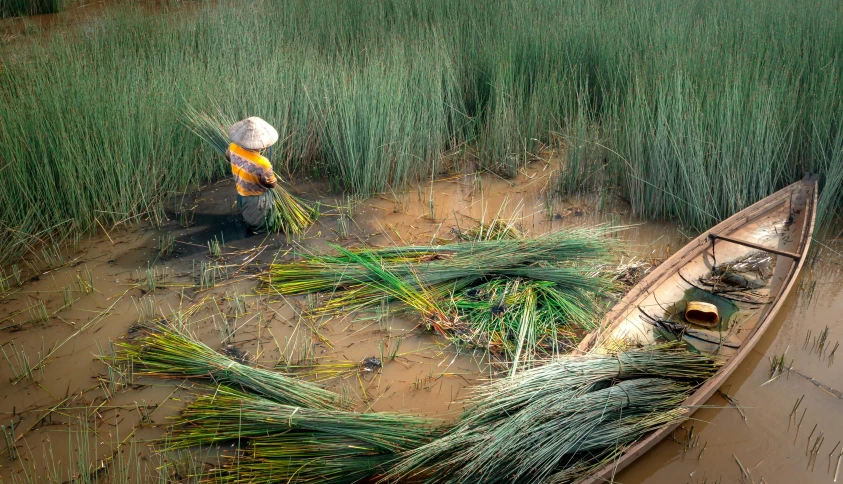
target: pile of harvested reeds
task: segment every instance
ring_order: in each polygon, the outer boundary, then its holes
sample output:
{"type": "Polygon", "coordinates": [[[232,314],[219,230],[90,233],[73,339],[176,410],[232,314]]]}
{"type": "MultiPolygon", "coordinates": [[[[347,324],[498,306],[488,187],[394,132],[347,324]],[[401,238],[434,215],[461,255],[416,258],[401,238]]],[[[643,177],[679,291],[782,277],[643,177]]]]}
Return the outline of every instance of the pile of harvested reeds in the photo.
{"type": "Polygon", "coordinates": [[[316,315],[328,315],[378,307],[385,298],[399,301],[420,313],[428,326],[459,344],[488,348],[514,362],[513,371],[520,360],[529,361],[540,355],[553,355],[573,346],[579,334],[596,327],[604,303],[599,298],[613,289],[612,279],[601,270],[609,253],[610,243],[603,237],[606,227],[571,229],[531,238],[512,235],[432,247],[404,247],[348,249],[334,247],[336,254],[311,255],[299,261],[276,263],[260,276],[263,284],[259,291],[266,294],[303,294],[317,292],[331,293],[330,300],[312,312],[316,315]]]}
{"type": "Polygon", "coordinates": [[[211,394],[201,396],[185,408],[178,420],[169,443],[172,448],[183,448],[217,442],[259,437],[284,433],[294,430],[308,433],[321,432],[356,440],[383,452],[398,452],[414,448],[431,440],[431,434],[438,424],[428,419],[389,413],[361,413],[286,405],[263,397],[225,387],[219,387],[211,394]]]}
{"type": "Polygon", "coordinates": [[[341,484],[354,483],[383,473],[384,465],[395,459],[395,454],[378,452],[375,448],[357,440],[324,433],[289,432],[251,441],[245,451],[229,458],[225,465],[210,472],[208,481],[222,483],[258,483],[275,484],[279,482],[341,484]]]}
{"type": "Polygon", "coordinates": [[[472,277],[506,276],[523,277],[562,283],[576,282],[584,287],[594,288],[594,283],[570,278],[570,274],[580,272],[570,265],[574,263],[592,266],[603,261],[609,253],[609,242],[600,236],[609,230],[605,227],[588,227],[550,233],[532,238],[490,240],[457,243],[439,246],[419,246],[357,249],[336,255],[322,254],[311,255],[298,262],[285,262],[274,264],[260,278],[264,285],[262,292],[289,295],[344,289],[378,279],[369,270],[359,265],[356,256],[381,260],[384,268],[406,280],[414,280],[416,272],[424,274],[424,284],[431,285],[472,277]]]}
{"type": "Polygon", "coordinates": [[[233,457],[229,463],[213,473],[215,480],[241,482],[353,482],[383,472],[386,463],[394,460],[396,453],[416,448],[431,441],[443,432],[436,421],[412,416],[387,413],[358,413],[285,405],[266,398],[220,386],[213,393],[201,396],[187,406],[175,422],[167,444],[171,450],[227,442],[238,442],[243,452],[233,457]]]}
{"type": "Polygon", "coordinates": [[[649,432],[680,419],[687,413],[680,405],[698,382],[714,375],[719,363],[710,356],[686,351],[679,344],[666,344],[616,354],[562,357],[477,390],[460,420],[449,427],[430,419],[386,413],[360,414],[339,409],[337,396],[311,384],[238,363],[167,327],[150,328],[134,343],[124,344],[121,359],[136,364],[135,374],[174,378],[202,378],[221,384],[211,393],[197,397],[177,418],[165,445],[172,450],[237,442],[237,453],[227,455],[227,463],[207,475],[215,482],[275,482],[282,481],[349,483],[364,479],[423,479],[430,482],[463,482],[476,480],[534,482],[540,480],[572,482],[623,451],[624,447],[649,432]]]}
{"type": "Polygon", "coordinates": [[[687,412],[680,405],[697,383],[712,376],[720,365],[712,357],[683,350],[680,345],[661,345],[617,354],[564,357],[477,390],[460,422],[442,438],[403,454],[399,462],[387,471],[386,479],[422,478],[427,482],[572,482],[618,454],[624,447],[651,431],[681,419],[687,412]]]}
{"type": "Polygon", "coordinates": [[[438,421],[413,416],[385,413],[357,413],[344,410],[339,396],[308,382],[288,377],[276,372],[250,367],[216,352],[207,346],[169,327],[145,328],[144,334],[133,342],[121,345],[120,361],[133,363],[135,375],[169,378],[199,378],[219,385],[211,392],[200,396],[181,412],[164,444],[170,450],[237,442],[239,449],[230,463],[212,471],[207,477],[218,482],[274,482],[280,481],[348,483],[383,473],[385,464],[395,459],[397,453],[413,449],[431,441],[445,432],[438,421]]]}
{"type": "MultiPolygon", "coordinates": [[[[271,218],[267,223],[269,230],[275,232],[283,232],[289,235],[297,235],[303,233],[314,221],[318,215],[315,208],[295,197],[278,183],[272,191],[275,208],[271,218]]],[[[230,120],[226,120],[221,113],[217,115],[223,122],[207,114],[188,107],[184,114],[185,123],[189,129],[209,145],[217,153],[224,156],[229,146],[229,141],[226,132],[225,125],[234,123],[230,120]]]]}
{"type": "Polygon", "coordinates": [[[182,379],[187,378],[196,378],[244,389],[252,393],[266,397],[280,403],[317,409],[336,409],[344,407],[339,396],[312,383],[288,377],[276,372],[253,367],[235,361],[215,351],[203,343],[166,326],[145,328],[143,335],[131,342],[121,344],[120,360],[133,365],[135,375],[182,379]]]}

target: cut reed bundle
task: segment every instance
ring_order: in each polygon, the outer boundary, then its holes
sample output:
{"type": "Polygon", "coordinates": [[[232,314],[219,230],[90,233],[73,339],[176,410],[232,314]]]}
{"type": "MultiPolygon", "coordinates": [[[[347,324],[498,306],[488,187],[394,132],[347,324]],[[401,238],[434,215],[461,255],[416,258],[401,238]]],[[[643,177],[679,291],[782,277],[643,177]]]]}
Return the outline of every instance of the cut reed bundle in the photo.
{"type": "Polygon", "coordinates": [[[429,441],[438,434],[438,423],[433,420],[406,415],[387,413],[360,413],[287,405],[259,396],[219,386],[212,394],[200,396],[185,408],[175,422],[169,444],[172,448],[185,448],[197,445],[206,445],[223,441],[258,438],[263,445],[272,441],[272,436],[293,431],[304,431],[303,435],[308,436],[315,432],[356,440],[381,452],[398,452],[415,448],[429,441]]]}
{"type": "Polygon", "coordinates": [[[523,278],[495,277],[486,282],[480,277],[469,277],[427,287],[418,275],[414,284],[406,282],[388,270],[377,260],[355,253],[356,262],[370,271],[377,278],[352,292],[349,298],[340,298],[341,302],[352,307],[362,307],[375,295],[385,296],[402,302],[419,313],[427,325],[459,345],[484,347],[512,361],[511,372],[515,372],[522,359],[528,362],[541,355],[548,356],[558,354],[575,346],[578,334],[596,327],[601,306],[593,290],[585,290],[569,280],[566,284],[549,281],[540,281],[523,278]]]}
{"type": "Polygon", "coordinates": [[[195,378],[207,380],[244,389],[255,394],[260,395],[279,403],[317,409],[337,409],[343,406],[339,396],[312,383],[288,377],[276,372],[252,367],[233,360],[215,351],[203,343],[195,340],[168,327],[158,326],[146,329],[143,335],[131,342],[121,344],[120,360],[134,365],[134,374],[141,376],[151,376],[176,379],[195,378]]]}
{"type": "MultiPolygon", "coordinates": [[[[363,286],[354,282],[366,275],[367,271],[356,266],[353,259],[341,253],[337,255],[325,254],[307,255],[303,260],[277,263],[271,265],[267,271],[259,275],[262,285],[257,291],[264,294],[295,295],[329,291],[358,289],[363,286]]],[[[419,264],[451,256],[448,252],[438,253],[439,247],[410,247],[369,248],[349,250],[353,254],[379,258],[387,269],[412,264],[419,264]]]]}
{"type": "Polygon", "coordinates": [[[354,260],[358,257],[380,259],[385,269],[411,284],[418,280],[417,274],[423,274],[423,283],[429,286],[462,278],[492,276],[496,274],[575,283],[583,287],[607,286],[602,281],[591,278],[576,278],[573,274],[580,272],[567,267],[559,267],[561,263],[577,263],[583,265],[596,265],[608,256],[611,243],[601,236],[609,230],[605,227],[590,227],[550,233],[533,238],[464,242],[435,247],[369,248],[347,251],[337,256],[324,254],[312,255],[301,261],[274,264],[259,277],[263,284],[261,292],[287,295],[336,290],[361,283],[377,280],[377,276],[354,260]]]}
{"type": "MultiPolygon", "coordinates": [[[[363,283],[374,291],[378,291],[390,298],[398,300],[417,311],[427,324],[435,328],[440,333],[446,336],[448,331],[454,330],[457,323],[452,313],[442,305],[435,289],[428,288],[420,279],[418,274],[414,272],[413,266],[408,266],[413,278],[412,280],[405,280],[389,270],[384,268],[382,260],[370,256],[360,251],[354,252],[338,247],[340,254],[368,272],[367,277],[356,282],[363,283]]],[[[464,286],[464,281],[456,281],[455,284],[459,287],[464,286]]]]}
{"type": "Polygon", "coordinates": [[[687,413],[680,405],[698,382],[712,376],[719,367],[718,362],[709,356],[682,351],[677,345],[661,345],[615,355],[563,357],[478,390],[469,402],[468,409],[458,424],[443,437],[416,449],[403,453],[399,462],[388,471],[384,480],[422,478],[427,482],[538,482],[549,479],[559,482],[573,482],[648,432],[681,419],[687,413]]]}
{"type": "Polygon", "coordinates": [[[534,238],[501,237],[497,239],[429,247],[347,249],[335,246],[336,255],[313,255],[301,261],[274,264],[261,276],[263,293],[297,294],[320,291],[332,293],[329,301],[312,312],[316,315],[327,315],[375,307],[386,298],[399,301],[418,312],[427,325],[459,344],[488,348],[514,362],[512,371],[516,370],[519,362],[556,354],[564,347],[571,347],[579,334],[596,326],[602,307],[599,297],[612,290],[612,282],[598,270],[609,251],[610,244],[601,237],[606,228],[596,226],[548,234],[534,238]]]}
{"type": "MultiPolygon", "coordinates": [[[[428,482],[542,482],[550,475],[566,471],[569,466],[585,469],[602,462],[604,456],[613,454],[617,448],[633,442],[648,432],[675,421],[687,413],[678,407],[690,391],[689,385],[658,378],[649,378],[621,382],[610,387],[570,398],[549,398],[536,403],[491,425],[480,427],[460,426],[450,432],[447,437],[405,454],[414,456],[412,465],[421,464],[428,482]]],[[[402,462],[388,475],[393,476],[406,466],[402,462]]]]}
{"type": "Polygon", "coordinates": [[[247,449],[235,456],[228,458],[228,462],[221,468],[211,472],[208,480],[212,482],[227,483],[259,483],[274,484],[279,482],[306,483],[350,484],[383,473],[386,464],[395,459],[395,455],[391,453],[381,453],[375,448],[357,440],[323,433],[311,433],[297,432],[276,435],[266,438],[252,441],[247,449]]]}
{"type": "Polygon", "coordinates": [[[565,356],[553,359],[545,364],[522,373],[513,378],[499,380],[485,387],[478,387],[470,399],[465,419],[478,423],[493,421],[534,401],[548,395],[559,396],[561,391],[577,394],[585,392],[601,382],[646,377],[660,377],[683,380],[704,379],[714,375],[720,365],[717,359],[707,355],[688,352],[681,344],[667,343],[609,355],[565,356]]]}
{"type": "Polygon", "coordinates": [[[450,303],[460,318],[468,327],[468,331],[461,335],[463,340],[494,348],[509,356],[513,363],[512,372],[516,369],[521,357],[531,359],[537,356],[548,356],[562,353],[572,348],[582,332],[591,330],[597,325],[601,307],[594,292],[554,282],[521,278],[496,278],[454,293],[450,303]]]}
{"type": "Polygon", "coordinates": [[[506,220],[496,218],[489,223],[480,222],[475,226],[459,231],[459,237],[464,240],[473,241],[523,238],[524,234],[514,226],[518,219],[506,220]]]}
{"type": "MultiPolygon", "coordinates": [[[[293,196],[278,183],[271,191],[274,202],[274,210],[271,217],[267,222],[268,229],[273,232],[283,232],[289,235],[298,235],[304,232],[313,223],[317,216],[316,209],[305,202],[293,196]]],[[[217,118],[189,107],[184,113],[184,123],[191,131],[204,141],[217,153],[224,156],[230,144],[225,126],[233,124],[231,119],[225,117],[222,113],[218,113],[217,118]]]]}
{"type": "Polygon", "coordinates": [[[279,184],[271,190],[275,206],[273,216],[268,223],[269,230],[275,232],[282,232],[289,235],[299,235],[303,233],[311,226],[318,216],[317,207],[309,205],[305,202],[293,196],[279,184]]]}
{"type": "Polygon", "coordinates": [[[384,465],[395,459],[395,453],[413,449],[431,441],[442,433],[438,422],[428,419],[389,413],[360,413],[305,408],[285,405],[257,396],[221,387],[213,393],[201,396],[187,406],[174,423],[168,445],[172,449],[214,444],[226,441],[237,441],[244,450],[229,460],[228,464],[212,473],[216,482],[352,482],[384,472],[384,465]]]}

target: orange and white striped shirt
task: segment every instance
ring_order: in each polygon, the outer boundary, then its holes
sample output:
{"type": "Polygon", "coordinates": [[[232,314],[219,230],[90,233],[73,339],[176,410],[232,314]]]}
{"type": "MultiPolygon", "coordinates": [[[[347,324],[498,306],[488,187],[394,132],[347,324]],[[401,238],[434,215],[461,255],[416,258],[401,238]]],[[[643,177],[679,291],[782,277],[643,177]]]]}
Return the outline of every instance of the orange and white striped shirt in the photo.
{"type": "Polygon", "coordinates": [[[258,153],[246,150],[234,143],[230,143],[229,149],[232,172],[234,176],[237,190],[240,195],[245,196],[254,196],[261,195],[269,189],[269,185],[276,183],[276,179],[274,175],[272,167],[268,159],[258,153]]]}

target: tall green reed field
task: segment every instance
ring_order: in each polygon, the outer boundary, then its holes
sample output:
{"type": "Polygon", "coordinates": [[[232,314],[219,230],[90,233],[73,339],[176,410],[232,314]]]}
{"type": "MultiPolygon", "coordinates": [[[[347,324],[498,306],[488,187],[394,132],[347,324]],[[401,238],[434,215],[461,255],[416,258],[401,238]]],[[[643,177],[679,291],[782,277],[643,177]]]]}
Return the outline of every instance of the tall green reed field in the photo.
{"type": "Polygon", "coordinates": [[[564,146],[567,161],[558,185],[565,194],[612,187],[643,216],[672,219],[699,230],[800,177],[806,169],[824,174],[826,214],[840,210],[843,178],[841,61],[837,46],[843,45],[843,7],[833,0],[703,1],[678,3],[665,0],[548,0],[487,2],[448,0],[409,2],[376,0],[315,2],[258,0],[246,3],[222,1],[180,9],[181,1],[163,5],[161,15],[147,15],[129,3],[83,27],[4,47],[0,72],[0,208],[1,252],[11,258],[43,233],[80,230],[140,218],[160,219],[162,201],[178,190],[227,175],[226,161],[212,154],[182,123],[185,106],[231,118],[259,115],[277,127],[282,139],[270,155],[278,173],[326,178],[337,188],[361,194],[383,191],[448,169],[450,154],[468,146],[476,155],[481,168],[512,176],[545,144],[564,146]]]}
{"type": "Polygon", "coordinates": [[[69,0],[0,0],[0,18],[7,17],[43,14],[59,12],[65,8],[69,0]]]}
{"type": "Polygon", "coordinates": [[[577,113],[563,128],[572,158],[561,178],[561,188],[569,193],[615,186],[641,216],[672,219],[699,231],[811,172],[821,173],[824,187],[819,224],[822,230],[841,209],[843,154],[840,143],[843,91],[839,46],[843,37],[841,5],[827,2],[712,2],[673,5],[650,1],[645,5],[615,3],[615,21],[595,27],[600,59],[616,58],[616,71],[597,74],[586,99],[590,108],[577,113]]]}

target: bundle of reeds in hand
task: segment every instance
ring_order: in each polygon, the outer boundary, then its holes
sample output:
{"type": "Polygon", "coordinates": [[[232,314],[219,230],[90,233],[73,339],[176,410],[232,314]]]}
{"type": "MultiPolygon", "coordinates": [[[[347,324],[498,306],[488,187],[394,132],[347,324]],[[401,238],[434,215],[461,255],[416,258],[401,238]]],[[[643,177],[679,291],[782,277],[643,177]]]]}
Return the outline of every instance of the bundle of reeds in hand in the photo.
{"type": "MultiPolygon", "coordinates": [[[[267,222],[268,230],[275,232],[283,232],[289,235],[298,235],[304,232],[318,218],[317,209],[306,202],[290,194],[281,184],[277,184],[271,191],[274,202],[274,210],[271,217],[267,222]]],[[[190,130],[202,139],[217,153],[224,157],[230,143],[226,131],[225,125],[233,124],[220,113],[219,120],[207,114],[188,107],[184,113],[184,122],[190,130]]]]}

